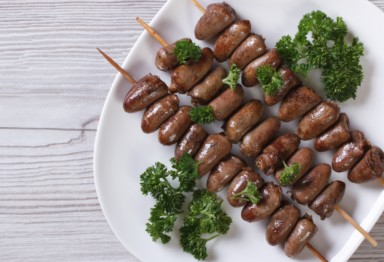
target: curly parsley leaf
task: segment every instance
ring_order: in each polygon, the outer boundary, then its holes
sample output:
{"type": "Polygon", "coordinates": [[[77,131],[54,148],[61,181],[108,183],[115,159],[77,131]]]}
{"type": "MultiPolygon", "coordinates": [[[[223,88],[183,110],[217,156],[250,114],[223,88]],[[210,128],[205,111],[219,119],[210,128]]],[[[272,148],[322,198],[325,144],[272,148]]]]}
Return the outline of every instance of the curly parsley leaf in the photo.
{"type": "Polygon", "coordinates": [[[275,68],[269,65],[264,65],[257,68],[256,71],[262,90],[267,94],[271,96],[274,96],[283,85],[284,81],[281,75],[277,72],[275,68]]]}
{"type": "Polygon", "coordinates": [[[241,71],[236,64],[232,64],[230,68],[230,70],[227,76],[227,77],[222,80],[223,83],[228,85],[233,91],[236,90],[238,81],[239,81],[241,71]]]}
{"type": "Polygon", "coordinates": [[[177,42],[176,43],[174,52],[179,63],[180,64],[187,64],[191,61],[196,63],[199,60],[201,56],[201,49],[200,47],[189,40],[185,39],[184,39],[177,42]]]}
{"type": "Polygon", "coordinates": [[[213,110],[212,106],[208,105],[204,106],[202,106],[192,107],[189,114],[191,118],[192,121],[199,124],[205,124],[212,123],[215,119],[213,114],[213,110]]]}

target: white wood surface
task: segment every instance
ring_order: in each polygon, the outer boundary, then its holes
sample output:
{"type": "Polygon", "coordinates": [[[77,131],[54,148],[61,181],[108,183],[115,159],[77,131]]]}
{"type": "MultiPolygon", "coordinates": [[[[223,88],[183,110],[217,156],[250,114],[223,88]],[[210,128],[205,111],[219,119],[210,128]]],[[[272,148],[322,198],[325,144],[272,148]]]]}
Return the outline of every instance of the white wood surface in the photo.
{"type": "MultiPolygon", "coordinates": [[[[96,47],[102,48],[119,63],[123,61],[142,30],[134,19],[137,15],[149,22],[166,0],[128,0],[124,1],[86,0],[73,1],[27,0],[0,0],[0,239],[0,261],[138,261],[135,257],[125,250],[111,231],[101,211],[95,191],[92,166],[93,147],[99,116],[107,93],[116,73],[96,51],[96,47]]],[[[384,215],[370,233],[380,242],[379,248],[371,248],[367,242],[363,243],[350,261],[384,261],[384,215]]],[[[371,1],[384,11],[384,0],[371,1]]]]}

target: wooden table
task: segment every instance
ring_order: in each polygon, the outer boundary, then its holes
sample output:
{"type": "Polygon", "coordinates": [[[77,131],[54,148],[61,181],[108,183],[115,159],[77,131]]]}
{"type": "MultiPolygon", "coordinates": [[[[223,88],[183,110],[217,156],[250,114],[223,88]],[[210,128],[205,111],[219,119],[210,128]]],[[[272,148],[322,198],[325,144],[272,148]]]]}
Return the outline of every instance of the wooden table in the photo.
{"type": "MultiPolygon", "coordinates": [[[[103,48],[121,64],[142,30],[134,19],[137,15],[149,22],[166,0],[141,1],[137,0],[117,1],[83,0],[75,1],[61,0],[57,1],[41,0],[0,0],[0,139],[0,238],[0,261],[138,261],[119,242],[111,231],[101,211],[96,194],[93,177],[93,147],[98,121],[103,104],[116,72],[96,51],[95,47],[103,48]]],[[[372,248],[365,240],[351,260],[356,261],[384,261],[383,247],[372,248]]],[[[382,216],[371,232],[382,246],[384,242],[384,216],[382,216]]],[[[371,0],[375,4],[384,11],[384,0],[371,0]]]]}

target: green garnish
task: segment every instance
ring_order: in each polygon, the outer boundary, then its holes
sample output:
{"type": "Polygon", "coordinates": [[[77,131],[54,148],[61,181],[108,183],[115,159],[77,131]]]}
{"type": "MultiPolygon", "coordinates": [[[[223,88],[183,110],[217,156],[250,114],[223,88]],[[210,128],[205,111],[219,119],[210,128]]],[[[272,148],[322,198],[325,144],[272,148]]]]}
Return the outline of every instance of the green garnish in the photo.
{"type": "Polygon", "coordinates": [[[206,106],[202,106],[192,107],[189,114],[191,118],[192,121],[199,124],[207,124],[212,122],[216,119],[214,119],[213,110],[212,106],[208,105],[206,106]]]}
{"type": "Polygon", "coordinates": [[[198,164],[193,160],[192,156],[188,154],[184,154],[179,160],[172,158],[171,161],[173,170],[168,170],[164,164],[156,162],[154,166],[149,167],[140,177],[141,190],[144,195],[150,194],[157,201],[155,205],[151,210],[150,217],[147,224],[146,230],[150,235],[154,241],[159,240],[164,244],[170,241],[170,236],[166,234],[172,231],[176,220],[177,214],[181,213],[183,204],[185,200],[184,192],[190,192],[194,189],[197,178],[200,177],[197,171],[198,164]],[[174,180],[178,180],[179,186],[175,187],[170,183],[174,180]]]}
{"type": "Polygon", "coordinates": [[[177,42],[175,48],[174,52],[179,63],[180,64],[186,64],[192,61],[196,63],[200,58],[201,56],[201,48],[197,45],[190,41],[185,39],[177,42]]]}
{"type": "Polygon", "coordinates": [[[267,94],[271,96],[274,96],[282,86],[284,84],[284,80],[283,80],[281,75],[276,71],[276,69],[269,65],[265,65],[258,67],[256,70],[257,76],[261,86],[262,90],[267,94]]]}
{"type": "Polygon", "coordinates": [[[358,86],[361,84],[363,77],[362,67],[359,60],[364,51],[363,45],[356,36],[349,44],[346,40],[348,32],[346,24],[341,17],[337,17],[335,21],[324,13],[320,11],[314,11],[303,16],[298,26],[298,31],[293,39],[288,35],[283,37],[276,43],[276,47],[279,53],[291,69],[302,76],[306,76],[308,72],[314,69],[321,69],[321,79],[324,84],[324,90],[327,97],[332,100],[342,102],[351,98],[355,99],[358,86]]]}
{"type": "Polygon", "coordinates": [[[284,162],[283,163],[285,168],[284,169],[280,176],[280,177],[279,181],[282,186],[286,186],[290,184],[297,178],[300,173],[301,169],[301,165],[297,163],[293,163],[293,164],[289,166],[284,162]]]}
{"type": "Polygon", "coordinates": [[[184,223],[180,230],[180,242],[184,251],[193,255],[197,260],[204,260],[208,255],[206,245],[208,241],[226,233],[229,229],[232,220],[221,208],[222,200],[217,197],[215,193],[211,193],[204,189],[194,191],[192,200],[188,206],[189,213],[187,215],[184,219],[184,223]]]}
{"type": "Polygon", "coordinates": [[[233,91],[236,90],[237,84],[239,80],[241,70],[240,70],[236,64],[232,64],[230,68],[229,75],[228,73],[227,77],[222,80],[223,83],[228,85],[233,91]]]}
{"type": "Polygon", "coordinates": [[[256,204],[261,200],[262,196],[255,184],[252,181],[248,180],[247,179],[247,184],[245,189],[240,192],[237,193],[230,197],[233,199],[248,201],[249,201],[254,204],[256,204]]]}

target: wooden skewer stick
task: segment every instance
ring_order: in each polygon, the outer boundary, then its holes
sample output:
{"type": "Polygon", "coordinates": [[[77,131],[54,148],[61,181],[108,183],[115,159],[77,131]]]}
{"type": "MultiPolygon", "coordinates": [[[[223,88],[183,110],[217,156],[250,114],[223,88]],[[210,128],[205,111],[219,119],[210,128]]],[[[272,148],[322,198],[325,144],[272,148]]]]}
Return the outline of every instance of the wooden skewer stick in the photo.
{"type": "Polygon", "coordinates": [[[192,0],[192,2],[203,14],[206,10],[198,1],[194,0],[192,0]]]}
{"type": "Polygon", "coordinates": [[[383,187],[384,187],[384,178],[382,177],[376,177],[377,180],[379,184],[383,187]]]}
{"type": "Polygon", "coordinates": [[[352,225],[370,242],[373,247],[377,247],[378,244],[376,240],[367,233],[354,219],[338,205],[336,205],[335,208],[340,214],[346,220],[352,225]]]}
{"type": "Polygon", "coordinates": [[[119,72],[127,79],[130,83],[135,84],[137,83],[134,79],[111,58],[101,50],[98,47],[97,49],[110,64],[119,72]]]}
{"type": "Polygon", "coordinates": [[[156,31],[141,19],[138,17],[136,17],[137,22],[139,22],[150,34],[152,36],[164,47],[168,45],[168,44],[156,31]]]}
{"type": "Polygon", "coordinates": [[[328,262],[328,260],[317,250],[309,243],[306,244],[306,248],[307,248],[322,262],[328,262]]]}

